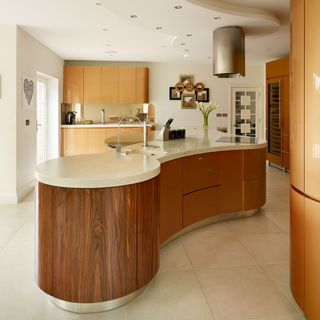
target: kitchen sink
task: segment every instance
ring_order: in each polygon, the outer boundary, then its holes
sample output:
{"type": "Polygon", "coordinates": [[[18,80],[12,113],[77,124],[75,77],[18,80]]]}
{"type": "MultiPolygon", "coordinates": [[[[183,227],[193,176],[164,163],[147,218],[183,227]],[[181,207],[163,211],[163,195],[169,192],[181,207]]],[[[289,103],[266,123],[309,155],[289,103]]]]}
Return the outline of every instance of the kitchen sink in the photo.
{"type": "Polygon", "coordinates": [[[144,154],[147,155],[156,156],[163,155],[167,154],[167,152],[160,149],[160,150],[156,148],[152,147],[148,147],[146,148],[130,149],[130,153],[144,154]]]}

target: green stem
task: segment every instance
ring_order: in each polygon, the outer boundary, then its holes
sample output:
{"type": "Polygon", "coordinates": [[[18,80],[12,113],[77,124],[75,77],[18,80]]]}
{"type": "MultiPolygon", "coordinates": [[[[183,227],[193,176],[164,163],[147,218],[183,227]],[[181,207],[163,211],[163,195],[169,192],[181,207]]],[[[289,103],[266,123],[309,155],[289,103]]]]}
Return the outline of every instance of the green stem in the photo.
{"type": "Polygon", "coordinates": [[[203,126],[206,127],[208,126],[208,122],[209,114],[207,115],[204,114],[203,117],[203,126]]]}

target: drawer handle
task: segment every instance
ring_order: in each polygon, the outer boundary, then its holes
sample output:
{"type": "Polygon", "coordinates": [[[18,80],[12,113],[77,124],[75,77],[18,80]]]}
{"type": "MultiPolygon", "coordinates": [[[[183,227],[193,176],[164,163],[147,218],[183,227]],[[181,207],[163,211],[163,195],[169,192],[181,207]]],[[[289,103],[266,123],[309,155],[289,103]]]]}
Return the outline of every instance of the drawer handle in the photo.
{"type": "Polygon", "coordinates": [[[202,157],[198,157],[198,160],[202,160],[203,158],[202,157]]]}

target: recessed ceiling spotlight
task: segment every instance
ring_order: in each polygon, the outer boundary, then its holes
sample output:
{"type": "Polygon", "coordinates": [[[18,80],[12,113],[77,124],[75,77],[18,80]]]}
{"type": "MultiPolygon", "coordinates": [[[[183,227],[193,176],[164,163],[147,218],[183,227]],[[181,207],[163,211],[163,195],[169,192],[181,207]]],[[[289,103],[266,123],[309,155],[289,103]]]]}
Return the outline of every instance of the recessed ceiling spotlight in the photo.
{"type": "Polygon", "coordinates": [[[183,42],[179,44],[181,45],[182,46],[186,45],[187,44],[183,42]]]}
{"type": "Polygon", "coordinates": [[[137,15],[130,15],[131,18],[134,19],[138,17],[137,15]]]}
{"type": "Polygon", "coordinates": [[[215,18],[214,16],[214,20],[220,20],[222,18],[220,16],[216,16],[215,18]]]}
{"type": "Polygon", "coordinates": [[[107,28],[103,28],[103,29],[101,30],[105,32],[109,30],[107,28]]]}
{"type": "Polygon", "coordinates": [[[189,52],[189,49],[186,49],[183,51],[188,52],[189,52]]]}
{"type": "Polygon", "coordinates": [[[208,59],[212,59],[212,57],[210,56],[208,56],[208,59]]]}
{"type": "Polygon", "coordinates": [[[173,9],[178,9],[176,10],[181,9],[182,9],[182,6],[181,5],[177,5],[173,7],[175,8],[173,9]]]}
{"type": "Polygon", "coordinates": [[[97,6],[101,6],[103,4],[101,2],[97,2],[96,5],[97,6]]]}
{"type": "Polygon", "coordinates": [[[186,34],[187,37],[191,37],[193,35],[191,34],[186,34]]]}
{"type": "Polygon", "coordinates": [[[105,46],[110,47],[111,47],[111,44],[108,44],[105,46]]]}

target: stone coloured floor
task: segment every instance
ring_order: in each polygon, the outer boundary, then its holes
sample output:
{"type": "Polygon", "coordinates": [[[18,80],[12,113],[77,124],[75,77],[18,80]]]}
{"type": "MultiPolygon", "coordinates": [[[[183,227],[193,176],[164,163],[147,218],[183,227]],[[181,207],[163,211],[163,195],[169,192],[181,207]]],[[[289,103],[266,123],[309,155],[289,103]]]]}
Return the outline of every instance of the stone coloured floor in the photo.
{"type": "Polygon", "coordinates": [[[23,202],[17,205],[0,205],[0,320],[70,320],[74,319],[107,320],[165,320],[300,320],[305,319],[299,308],[295,303],[290,292],[289,283],[289,175],[268,166],[267,179],[267,202],[260,214],[253,217],[214,224],[194,231],[167,245],[161,251],[161,261],[159,273],[142,294],[127,305],[109,312],[81,315],[64,311],[53,305],[37,287],[34,280],[34,194],[29,195],[23,202]]]}

